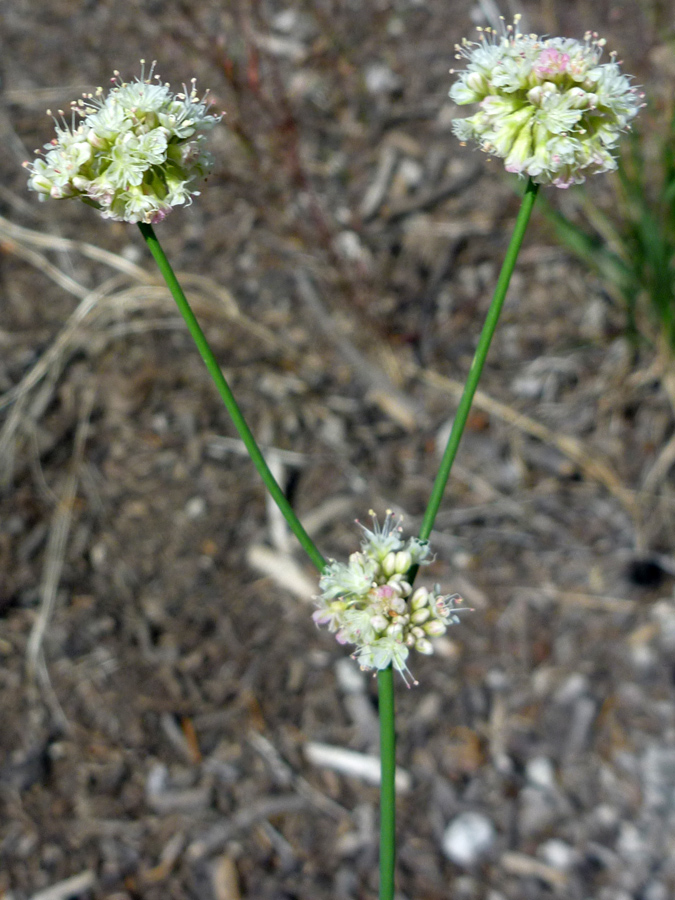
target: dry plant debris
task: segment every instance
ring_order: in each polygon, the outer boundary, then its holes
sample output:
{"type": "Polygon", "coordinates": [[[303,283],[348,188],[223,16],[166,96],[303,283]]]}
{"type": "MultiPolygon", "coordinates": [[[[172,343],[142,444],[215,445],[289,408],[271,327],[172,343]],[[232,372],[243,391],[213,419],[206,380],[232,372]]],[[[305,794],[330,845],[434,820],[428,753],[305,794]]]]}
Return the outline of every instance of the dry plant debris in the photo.
{"type": "MultiPolygon", "coordinates": [[[[476,21],[495,15],[496,4],[433,0],[357,6],[332,3],[164,5],[157,13],[109,0],[77,9],[59,0],[45,11],[32,0],[9,7],[4,21],[0,244],[4,269],[0,320],[0,695],[0,897],[5,900],[78,896],[100,900],[370,899],[376,895],[376,787],[307,760],[307,747],[321,745],[367,757],[376,752],[372,686],[313,625],[305,600],[313,575],[272,513],[170,304],[131,232],[72,206],[58,218],[28,202],[20,162],[52,129],[42,113],[118,68],[133,72],[151,44],[174,82],[196,75],[229,114],[212,147],[219,163],[201,199],[162,232],[188,291],[256,432],[325,553],[342,559],[352,546],[352,519],[371,507],[404,512],[411,533],[418,522],[517,203],[509,183],[451,142],[447,96],[453,43],[476,21]],[[32,688],[26,672],[31,632],[39,637],[47,691],[32,688]]],[[[675,894],[673,865],[675,577],[672,367],[652,349],[632,349],[621,334],[622,318],[598,283],[556,246],[540,221],[530,234],[433,540],[435,579],[454,585],[477,611],[460,635],[444,637],[433,669],[420,662],[422,689],[398,694],[398,761],[413,786],[399,801],[401,897],[508,900],[663,899],[675,894]],[[459,834],[469,864],[444,852],[459,834]]],[[[601,28],[648,86],[668,22],[659,4],[627,2],[607,16],[596,3],[522,3],[532,31],[575,34],[601,28]]]]}

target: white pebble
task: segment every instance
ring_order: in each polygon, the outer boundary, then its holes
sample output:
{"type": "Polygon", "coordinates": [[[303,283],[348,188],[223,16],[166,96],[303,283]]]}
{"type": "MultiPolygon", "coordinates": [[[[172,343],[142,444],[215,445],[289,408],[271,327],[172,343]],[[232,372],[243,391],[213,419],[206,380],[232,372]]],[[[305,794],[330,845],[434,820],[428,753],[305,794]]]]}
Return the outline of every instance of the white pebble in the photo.
{"type": "Polygon", "coordinates": [[[532,759],[527,762],[525,769],[525,774],[528,781],[532,785],[540,788],[549,790],[555,788],[555,770],[551,760],[546,757],[540,756],[532,759]]]}
{"type": "Polygon", "coordinates": [[[185,506],[185,514],[189,520],[194,520],[200,518],[206,511],[206,501],[201,497],[197,496],[190,499],[185,506]]]}
{"type": "Polygon", "coordinates": [[[365,74],[365,82],[368,92],[374,95],[391,93],[399,89],[401,85],[401,79],[387,65],[380,63],[374,63],[367,68],[365,74]]]}
{"type": "Polygon", "coordinates": [[[563,705],[568,704],[573,702],[587,692],[589,684],[588,679],[584,674],[576,672],[570,675],[560,686],[556,692],[554,698],[555,702],[563,705]]]}
{"type": "Polygon", "coordinates": [[[577,854],[573,847],[561,840],[557,839],[550,839],[542,844],[538,849],[538,854],[547,864],[556,869],[564,872],[569,870],[574,864],[577,858],[577,854]]]}
{"type": "Polygon", "coordinates": [[[490,850],[496,838],[495,828],[491,820],[482,814],[475,812],[465,812],[456,817],[448,826],[443,836],[442,847],[444,854],[453,862],[462,866],[468,867],[474,864],[490,850]]]}

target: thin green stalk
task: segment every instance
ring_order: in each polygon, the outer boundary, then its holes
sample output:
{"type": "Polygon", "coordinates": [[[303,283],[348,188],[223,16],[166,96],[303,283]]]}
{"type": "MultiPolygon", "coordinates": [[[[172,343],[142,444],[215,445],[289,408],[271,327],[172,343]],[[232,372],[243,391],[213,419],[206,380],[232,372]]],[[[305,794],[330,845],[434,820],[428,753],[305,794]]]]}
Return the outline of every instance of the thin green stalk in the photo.
{"type": "Polygon", "coordinates": [[[493,297],[464,388],[446,447],[433,488],[419,534],[421,540],[428,540],[438,511],[469,413],[474,396],[494,333],[536,197],[539,186],[529,179],[524,195],[513,233],[502,267],[493,297]]]}
{"type": "Polygon", "coordinates": [[[320,572],[325,566],[325,560],[305,530],[271,472],[239,407],[199,324],[166,257],[151,225],[139,222],[139,229],[164,278],[217,389],[250,456],[264,483],[302,547],[320,572]]]}
{"type": "Polygon", "coordinates": [[[378,692],[379,704],[381,779],[380,794],[380,877],[379,896],[380,900],[393,900],[394,894],[395,850],[395,723],[393,670],[391,665],[385,669],[378,671],[378,692]]]}

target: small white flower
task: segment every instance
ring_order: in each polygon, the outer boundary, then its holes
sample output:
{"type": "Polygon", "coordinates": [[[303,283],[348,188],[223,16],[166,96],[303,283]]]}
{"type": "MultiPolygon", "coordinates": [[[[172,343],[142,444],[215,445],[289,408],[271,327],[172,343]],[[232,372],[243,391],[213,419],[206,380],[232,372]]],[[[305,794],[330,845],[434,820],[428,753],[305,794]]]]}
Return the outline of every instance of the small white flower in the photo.
{"type": "Polygon", "coordinates": [[[367,593],[373,585],[377,569],[377,562],[358,552],[351,554],[348,565],[335,561],[330,562],[322,574],[320,581],[320,589],[324,598],[331,599],[339,596],[352,597],[359,597],[367,593]]]}
{"type": "Polygon", "coordinates": [[[385,636],[373,643],[360,646],[354,654],[362,669],[384,669],[391,665],[403,676],[405,683],[409,686],[416,683],[406,663],[409,653],[408,647],[402,642],[392,636],[385,636]]]}
{"type": "Polygon", "coordinates": [[[515,16],[514,24],[502,28],[501,34],[489,29],[482,30],[478,44],[465,39],[457,49],[457,58],[465,58],[469,63],[450,90],[450,97],[458,105],[477,103],[481,106],[472,117],[453,120],[453,131],[462,142],[476,141],[482,150],[504,160],[507,171],[530,177],[537,183],[564,187],[585,181],[586,175],[614,170],[617,164],[611,152],[642,106],[644,97],[621,72],[613,53],[609,63],[599,64],[605,41],[588,32],[583,42],[564,38],[545,38],[518,32],[519,16],[515,16]]]}
{"type": "Polygon", "coordinates": [[[73,115],[70,127],[63,121],[56,123],[56,138],[46,145],[43,157],[25,164],[30,173],[29,188],[38,192],[40,199],[76,197],[100,210],[103,217],[120,221],[154,223],[162,220],[175,206],[189,204],[198,193],[194,185],[211,170],[212,160],[203,147],[206,134],[221,117],[210,112],[205,98],[198,99],[195,88],[176,95],[154,76],[154,63],[146,79],[143,65],[141,78],[131,83],[122,82],[117,72],[111,89],[106,96],[101,88],[72,105],[73,115]]]}

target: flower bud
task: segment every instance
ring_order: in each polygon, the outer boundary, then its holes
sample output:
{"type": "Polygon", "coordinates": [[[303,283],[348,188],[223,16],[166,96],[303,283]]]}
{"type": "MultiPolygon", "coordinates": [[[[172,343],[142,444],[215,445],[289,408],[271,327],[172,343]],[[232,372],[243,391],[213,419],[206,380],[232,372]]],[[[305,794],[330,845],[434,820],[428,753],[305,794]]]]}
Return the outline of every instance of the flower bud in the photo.
{"type": "Polygon", "coordinates": [[[419,638],[414,645],[416,650],[421,653],[425,655],[433,655],[434,650],[432,644],[428,639],[424,638],[419,638]]]}
{"type": "Polygon", "coordinates": [[[105,138],[99,135],[92,130],[87,136],[87,140],[91,145],[95,149],[99,150],[105,147],[108,142],[105,138]]]}
{"type": "Polygon", "coordinates": [[[410,618],[412,623],[416,625],[421,625],[425,622],[430,618],[431,614],[430,610],[427,608],[420,608],[413,612],[410,618]]]}
{"type": "Polygon", "coordinates": [[[434,619],[424,624],[423,628],[426,634],[430,636],[440,636],[446,633],[447,629],[446,625],[441,621],[437,619],[434,619]]]}
{"type": "Polygon", "coordinates": [[[404,574],[408,571],[412,564],[412,557],[409,551],[402,550],[397,552],[395,558],[395,571],[404,574]]]}
{"type": "Polygon", "coordinates": [[[411,598],[410,603],[412,609],[417,610],[426,606],[429,600],[429,590],[425,587],[421,587],[416,589],[411,598]]]}
{"type": "Polygon", "coordinates": [[[597,103],[597,96],[586,91],[579,87],[573,87],[566,93],[566,97],[571,108],[578,109],[586,108],[592,105],[591,98],[593,98],[597,103]]]}
{"type": "Polygon", "coordinates": [[[557,90],[555,84],[549,82],[545,82],[542,84],[538,84],[529,90],[527,96],[528,100],[535,106],[542,106],[543,103],[546,97],[552,93],[556,93],[557,90]]]}
{"type": "Polygon", "coordinates": [[[370,621],[372,626],[375,631],[379,633],[383,632],[387,629],[389,622],[383,615],[377,614],[372,617],[370,621]]]}
{"type": "Polygon", "coordinates": [[[390,600],[389,605],[390,609],[396,613],[402,614],[406,611],[407,607],[406,601],[401,597],[395,596],[390,600]]]}
{"type": "Polygon", "coordinates": [[[396,556],[397,554],[393,552],[389,552],[385,557],[381,564],[382,570],[385,576],[389,577],[395,573],[396,569],[396,556]]]}

